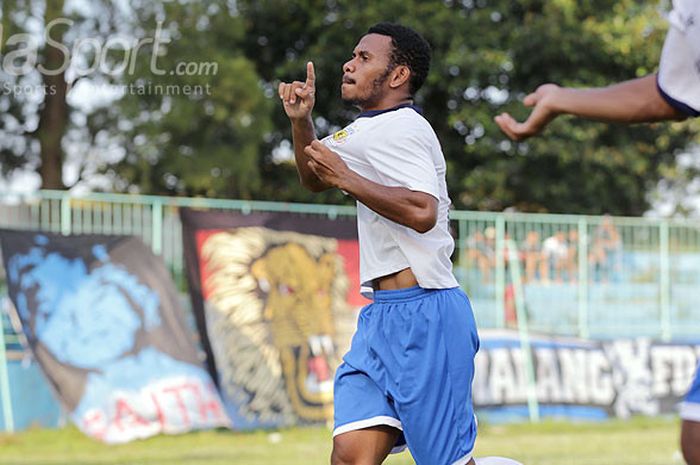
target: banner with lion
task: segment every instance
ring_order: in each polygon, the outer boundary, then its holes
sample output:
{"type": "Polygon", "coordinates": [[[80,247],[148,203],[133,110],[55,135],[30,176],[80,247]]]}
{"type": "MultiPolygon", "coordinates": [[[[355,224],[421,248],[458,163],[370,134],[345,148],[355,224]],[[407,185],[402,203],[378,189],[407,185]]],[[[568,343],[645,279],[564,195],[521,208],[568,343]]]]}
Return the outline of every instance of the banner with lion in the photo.
{"type": "Polygon", "coordinates": [[[199,211],[183,209],[181,213],[188,277],[194,312],[210,371],[218,384],[234,429],[296,425],[331,421],[333,414],[333,375],[349,345],[359,309],[367,302],[359,294],[358,260],[359,254],[354,218],[331,219],[282,213],[259,213],[245,214],[228,211],[199,211]]]}

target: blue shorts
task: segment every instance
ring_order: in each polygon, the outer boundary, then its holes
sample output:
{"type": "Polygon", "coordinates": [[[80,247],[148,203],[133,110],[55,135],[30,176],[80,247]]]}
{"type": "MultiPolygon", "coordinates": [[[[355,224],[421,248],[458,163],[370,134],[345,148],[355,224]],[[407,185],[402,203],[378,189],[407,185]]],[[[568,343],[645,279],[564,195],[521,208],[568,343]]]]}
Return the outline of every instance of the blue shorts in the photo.
{"type": "Polygon", "coordinates": [[[350,350],[336,373],[334,393],[335,419],[334,435],[378,425],[388,425],[403,431],[392,452],[398,452],[408,446],[417,465],[461,465],[469,462],[477,433],[477,428],[472,405],[472,383],[474,372],[474,358],[479,347],[479,340],[470,303],[466,295],[458,288],[430,290],[414,287],[406,289],[374,292],[374,302],[362,309],[350,350]]]}
{"type": "Polygon", "coordinates": [[[682,404],[681,403],[680,415],[682,419],[696,422],[700,422],[700,366],[697,367],[693,383],[682,404]]]}

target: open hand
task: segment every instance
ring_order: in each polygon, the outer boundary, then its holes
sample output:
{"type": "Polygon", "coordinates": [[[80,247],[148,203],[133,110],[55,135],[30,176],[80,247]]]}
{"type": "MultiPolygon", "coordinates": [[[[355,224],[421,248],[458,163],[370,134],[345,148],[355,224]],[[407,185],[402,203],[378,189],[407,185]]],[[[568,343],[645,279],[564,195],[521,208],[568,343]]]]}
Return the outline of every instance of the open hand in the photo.
{"type": "Polygon", "coordinates": [[[531,113],[525,122],[517,122],[509,113],[503,113],[495,117],[494,119],[504,133],[510,138],[514,140],[522,140],[534,135],[539,134],[559,113],[554,108],[553,104],[560,88],[557,84],[545,84],[538,87],[536,91],[526,96],[522,103],[528,107],[534,107],[531,113]]]}
{"type": "Polygon", "coordinates": [[[305,82],[297,81],[290,83],[280,82],[278,90],[279,96],[282,101],[285,112],[291,120],[302,119],[309,117],[314,106],[315,102],[315,74],[313,62],[307,62],[307,74],[305,82]]]}

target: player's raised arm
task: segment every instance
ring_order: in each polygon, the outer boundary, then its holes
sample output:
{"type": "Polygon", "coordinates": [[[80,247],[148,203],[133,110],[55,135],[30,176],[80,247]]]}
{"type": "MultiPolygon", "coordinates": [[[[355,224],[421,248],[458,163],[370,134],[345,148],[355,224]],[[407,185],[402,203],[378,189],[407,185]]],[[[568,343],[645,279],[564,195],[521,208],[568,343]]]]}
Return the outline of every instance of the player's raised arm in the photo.
{"type": "Polygon", "coordinates": [[[523,104],[534,108],[525,122],[518,122],[509,113],[503,113],[495,117],[496,122],[504,133],[514,140],[521,140],[539,134],[555,118],[561,114],[569,114],[588,119],[611,122],[632,123],[649,122],[683,118],[684,116],[669,105],[659,92],[656,83],[656,75],[650,75],[645,77],[626,81],[606,87],[580,89],[560,87],[554,84],[546,84],[541,86],[534,92],[526,96],[523,104]]]}
{"type": "Polygon", "coordinates": [[[311,115],[315,102],[315,70],[312,62],[307,62],[306,81],[295,81],[291,83],[280,82],[278,90],[279,96],[282,101],[284,110],[291,122],[293,142],[296,164],[301,184],[306,188],[315,192],[325,190],[331,187],[320,180],[308,166],[308,158],[303,149],[317,138],[316,136],[311,115]]]}

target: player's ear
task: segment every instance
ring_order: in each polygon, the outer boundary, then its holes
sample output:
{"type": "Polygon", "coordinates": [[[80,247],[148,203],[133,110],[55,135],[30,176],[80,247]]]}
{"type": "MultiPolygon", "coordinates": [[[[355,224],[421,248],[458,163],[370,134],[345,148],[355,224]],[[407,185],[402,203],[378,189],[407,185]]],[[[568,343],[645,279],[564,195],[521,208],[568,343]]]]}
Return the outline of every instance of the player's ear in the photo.
{"type": "Polygon", "coordinates": [[[390,88],[400,88],[403,84],[408,83],[411,75],[410,69],[405,65],[397,65],[394,69],[391,75],[390,84],[390,88]]]}

